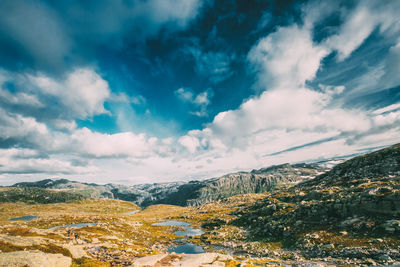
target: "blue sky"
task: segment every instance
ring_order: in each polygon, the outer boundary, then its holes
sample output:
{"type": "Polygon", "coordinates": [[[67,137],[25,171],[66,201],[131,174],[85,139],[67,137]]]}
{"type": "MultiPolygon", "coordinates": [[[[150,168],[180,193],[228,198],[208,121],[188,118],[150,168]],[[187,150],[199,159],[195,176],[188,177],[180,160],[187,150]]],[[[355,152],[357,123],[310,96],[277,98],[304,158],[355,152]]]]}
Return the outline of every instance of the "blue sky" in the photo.
{"type": "Polygon", "coordinates": [[[10,184],[20,181],[57,177],[103,183],[113,182],[127,184],[197,179],[288,162],[313,161],[359,153],[400,142],[400,19],[400,2],[395,0],[337,1],[241,1],[179,0],[55,1],[3,0],[0,6],[0,184],[10,184]]]}

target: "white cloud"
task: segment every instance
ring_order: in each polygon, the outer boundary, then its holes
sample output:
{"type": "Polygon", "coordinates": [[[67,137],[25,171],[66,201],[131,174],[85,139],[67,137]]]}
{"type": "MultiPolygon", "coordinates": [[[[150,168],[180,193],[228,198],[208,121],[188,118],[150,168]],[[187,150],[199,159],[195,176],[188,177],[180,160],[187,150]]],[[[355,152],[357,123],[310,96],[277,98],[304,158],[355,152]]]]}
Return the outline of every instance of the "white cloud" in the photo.
{"type": "Polygon", "coordinates": [[[110,90],[106,81],[101,78],[96,72],[90,69],[77,69],[68,74],[64,80],[58,81],[44,75],[28,76],[31,83],[37,86],[37,87],[41,92],[55,97],[72,113],[77,117],[83,119],[107,112],[104,108],[104,102],[110,95],[110,90]]]}
{"type": "Polygon", "coordinates": [[[255,68],[261,73],[259,76],[259,85],[265,88],[300,86],[304,85],[307,80],[312,80],[320,66],[320,62],[323,57],[327,55],[328,51],[324,48],[313,44],[309,28],[301,28],[296,25],[289,27],[281,27],[275,32],[259,40],[257,44],[249,51],[248,58],[255,68]]]}
{"type": "Polygon", "coordinates": [[[47,126],[45,124],[37,122],[35,118],[31,117],[24,117],[18,114],[13,114],[6,111],[0,108],[0,139],[7,140],[7,139],[16,140],[25,140],[31,142],[41,142],[41,136],[46,135],[49,133],[47,126]]]}
{"type": "Polygon", "coordinates": [[[400,110],[400,103],[396,103],[398,104],[394,104],[387,106],[386,107],[375,110],[371,113],[375,114],[381,114],[389,112],[397,111],[400,110]]]}
{"type": "Polygon", "coordinates": [[[199,146],[200,146],[200,142],[199,141],[196,137],[190,136],[184,136],[179,139],[179,143],[187,149],[190,153],[194,153],[199,146]]]}
{"type": "Polygon", "coordinates": [[[29,94],[22,92],[18,92],[14,94],[13,94],[7,90],[1,89],[0,90],[0,97],[1,101],[6,102],[9,104],[18,105],[24,105],[36,107],[44,107],[44,105],[35,95],[29,94]]]}
{"type": "Polygon", "coordinates": [[[189,132],[189,136],[198,138],[199,144],[203,144],[208,149],[213,148],[216,143],[219,148],[224,147],[244,149],[261,146],[265,153],[272,153],[284,148],[325,138],[345,134],[365,132],[371,129],[373,121],[367,114],[359,110],[348,110],[340,108],[329,107],[331,98],[329,94],[315,91],[306,88],[288,89],[283,88],[264,92],[258,99],[251,99],[242,104],[240,108],[236,110],[219,113],[205,130],[189,132]],[[312,139],[308,139],[311,135],[312,139]]]}
{"type": "Polygon", "coordinates": [[[199,93],[193,101],[193,103],[197,104],[198,105],[208,105],[210,102],[209,98],[209,94],[206,90],[205,92],[199,93]]]}
{"type": "Polygon", "coordinates": [[[191,89],[185,88],[179,88],[174,92],[175,94],[181,101],[189,103],[195,106],[199,110],[191,111],[190,114],[201,117],[208,116],[207,109],[206,111],[207,107],[211,102],[210,98],[211,99],[213,95],[213,91],[210,89],[208,89],[196,95],[191,89]]]}
{"type": "Polygon", "coordinates": [[[400,39],[399,39],[396,45],[392,46],[390,49],[385,61],[384,60],[384,65],[383,69],[384,73],[378,80],[378,83],[382,84],[388,88],[394,87],[399,85],[400,83],[400,77],[399,73],[400,65],[400,39]]]}
{"type": "Polygon", "coordinates": [[[4,164],[0,166],[0,173],[16,174],[33,173],[42,173],[44,172],[48,174],[85,174],[99,170],[95,167],[81,166],[73,166],[70,162],[54,159],[46,159],[38,158],[40,159],[31,158],[29,159],[23,159],[15,160],[15,159],[11,161],[7,159],[4,160],[4,164]]]}
{"type": "Polygon", "coordinates": [[[110,102],[133,103],[132,104],[138,105],[142,105],[146,103],[146,99],[142,96],[141,95],[137,96],[129,96],[125,93],[119,93],[117,94],[113,93],[112,92],[107,100],[110,102]]]}
{"type": "Polygon", "coordinates": [[[138,158],[147,157],[156,153],[158,140],[157,138],[149,138],[142,134],[136,135],[131,132],[125,132],[113,134],[104,134],[92,131],[86,128],[82,128],[75,131],[71,136],[71,142],[74,146],[72,152],[78,152],[82,155],[86,155],[90,157],[131,157],[138,158]]]}
{"type": "Polygon", "coordinates": [[[180,88],[176,90],[175,93],[176,96],[183,101],[188,102],[193,102],[193,92],[190,90],[184,88],[180,88]]]}
{"type": "Polygon", "coordinates": [[[399,1],[393,0],[384,1],[374,0],[368,0],[364,1],[360,1],[355,9],[350,14],[348,18],[342,26],[338,34],[331,36],[324,42],[324,46],[331,50],[335,50],[338,51],[338,60],[345,60],[351,53],[361,45],[364,41],[375,29],[379,28],[380,32],[388,36],[399,33],[400,27],[400,23],[398,19],[398,15],[400,11],[400,5],[399,1]]]}
{"type": "Polygon", "coordinates": [[[150,20],[156,23],[176,22],[179,26],[183,27],[193,18],[197,15],[198,10],[201,5],[201,2],[197,0],[150,0],[152,1],[139,2],[135,7],[134,12],[139,16],[146,14],[150,20]]]}
{"type": "Polygon", "coordinates": [[[53,119],[55,120],[51,120],[50,123],[56,130],[66,130],[71,132],[77,128],[77,125],[75,121],[70,121],[58,119],[53,119]]]}
{"type": "Polygon", "coordinates": [[[323,92],[330,96],[338,95],[342,93],[346,89],[345,86],[332,86],[320,84],[318,85],[321,90],[323,90],[323,92]]]}
{"type": "Polygon", "coordinates": [[[376,27],[376,23],[369,9],[361,5],[354,11],[349,20],[342,26],[341,33],[328,38],[326,42],[326,46],[332,50],[337,50],[339,53],[338,60],[343,60],[349,56],[354,50],[360,46],[363,41],[367,38],[374,29],[376,27]]]}

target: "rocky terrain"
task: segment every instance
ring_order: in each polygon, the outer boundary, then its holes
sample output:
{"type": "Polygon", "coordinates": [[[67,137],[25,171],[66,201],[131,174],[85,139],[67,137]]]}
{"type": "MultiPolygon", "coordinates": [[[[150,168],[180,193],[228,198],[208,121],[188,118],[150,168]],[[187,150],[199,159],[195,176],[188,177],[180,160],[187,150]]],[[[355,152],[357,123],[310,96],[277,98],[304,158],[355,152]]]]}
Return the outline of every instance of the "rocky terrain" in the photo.
{"type": "MultiPolygon", "coordinates": [[[[152,205],[142,209],[130,202],[112,199],[84,199],[54,204],[0,203],[0,267],[12,262],[14,266],[74,266],[312,266],[351,266],[400,265],[400,144],[391,147],[351,159],[312,179],[305,177],[311,174],[301,166],[277,166],[248,173],[250,178],[260,174],[267,178],[270,172],[282,183],[268,188],[269,192],[245,194],[241,190],[237,195],[204,204],[198,203],[194,206],[152,205]],[[194,246],[199,254],[183,254],[174,250],[183,244],[194,246]],[[170,221],[191,224],[188,228],[178,225],[159,224],[170,221]],[[291,174],[302,176],[302,183],[295,178],[291,179],[291,174]],[[184,236],[184,229],[191,229],[192,234],[184,236]],[[275,169],[279,170],[283,178],[277,178],[275,169]]],[[[212,181],[218,183],[228,183],[229,178],[227,174],[227,181],[219,179],[212,181]]],[[[203,196],[213,195],[214,191],[207,189],[203,196]]],[[[248,178],[242,176],[239,180],[246,184],[248,178]]],[[[268,182],[260,183],[267,188],[268,182]]],[[[240,173],[231,175],[241,177],[240,173]]]]}
{"type": "Polygon", "coordinates": [[[327,170],[325,166],[314,164],[285,164],[246,172],[241,172],[229,174],[220,177],[199,181],[145,184],[132,186],[128,186],[113,184],[100,185],[91,183],[84,183],[62,179],[55,180],[49,179],[43,180],[36,182],[29,182],[17,183],[13,187],[25,188],[38,187],[36,188],[50,189],[83,195],[83,197],[96,198],[110,198],[130,201],[142,207],[158,204],[167,204],[185,206],[194,206],[222,199],[239,194],[254,193],[260,193],[270,191],[284,184],[297,182],[313,178],[318,174],[327,170]]]}

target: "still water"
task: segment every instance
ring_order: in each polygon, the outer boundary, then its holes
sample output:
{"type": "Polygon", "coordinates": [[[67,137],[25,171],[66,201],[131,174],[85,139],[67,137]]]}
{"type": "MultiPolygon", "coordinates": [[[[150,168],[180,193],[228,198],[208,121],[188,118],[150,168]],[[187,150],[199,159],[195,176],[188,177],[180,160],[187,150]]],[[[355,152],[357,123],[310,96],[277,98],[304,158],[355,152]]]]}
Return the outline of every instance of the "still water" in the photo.
{"type": "Polygon", "coordinates": [[[171,220],[169,221],[155,223],[152,225],[159,226],[180,226],[184,228],[184,230],[176,231],[174,233],[175,235],[180,236],[184,236],[185,238],[181,239],[177,239],[178,242],[182,243],[181,245],[171,246],[168,249],[169,254],[173,252],[177,253],[192,254],[196,254],[205,253],[203,247],[189,242],[188,243],[186,237],[188,236],[198,236],[204,233],[205,232],[201,229],[196,229],[192,227],[190,227],[190,223],[178,221],[171,220]]]}

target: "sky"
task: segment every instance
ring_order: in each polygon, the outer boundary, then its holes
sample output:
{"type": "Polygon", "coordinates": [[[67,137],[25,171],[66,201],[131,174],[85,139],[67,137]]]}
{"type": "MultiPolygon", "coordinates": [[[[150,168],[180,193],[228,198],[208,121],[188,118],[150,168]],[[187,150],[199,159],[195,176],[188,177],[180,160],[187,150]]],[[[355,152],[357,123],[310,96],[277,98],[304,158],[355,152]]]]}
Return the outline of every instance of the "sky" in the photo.
{"type": "Polygon", "coordinates": [[[0,5],[0,184],[7,185],[22,181],[32,181],[50,178],[64,178],[86,182],[130,184],[164,182],[210,178],[231,172],[244,171],[282,163],[309,162],[363,153],[400,142],[400,0],[324,1],[243,0],[231,1],[191,0],[59,0],[1,0],[0,5]]]}

